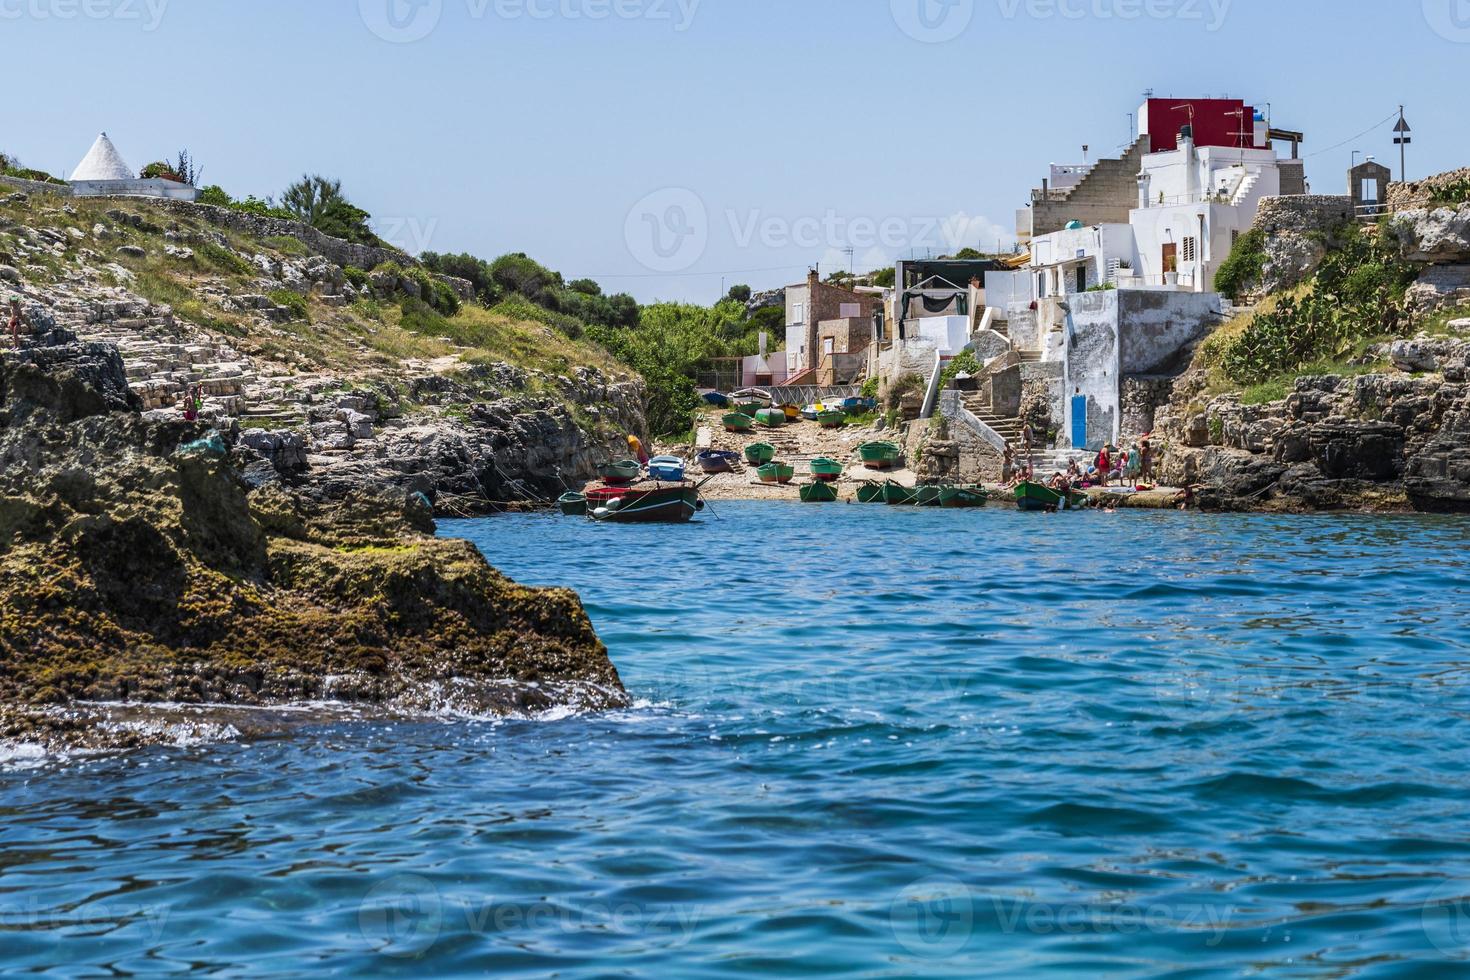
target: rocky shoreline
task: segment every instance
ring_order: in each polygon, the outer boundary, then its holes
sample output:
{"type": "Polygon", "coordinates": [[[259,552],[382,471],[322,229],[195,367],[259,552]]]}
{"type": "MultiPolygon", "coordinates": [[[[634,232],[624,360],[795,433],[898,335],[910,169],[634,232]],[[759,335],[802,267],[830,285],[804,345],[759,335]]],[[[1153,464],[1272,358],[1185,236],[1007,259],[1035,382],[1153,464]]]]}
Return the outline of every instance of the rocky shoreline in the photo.
{"type": "Polygon", "coordinates": [[[109,748],[176,740],[177,727],[117,723],[116,712],[151,705],[268,707],[315,701],[404,713],[455,711],[473,714],[541,711],[560,706],[595,710],[627,704],[626,694],[576,595],[566,590],[523,588],[496,572],[469,543],[435,538],[432,511],[423,494],[389,486],[313,496],[273,480],[251,482],[228,446],[200,423],[144,418],[116,349],[55,330],[0,358],[0,739],[44,746],[109,748]]]}

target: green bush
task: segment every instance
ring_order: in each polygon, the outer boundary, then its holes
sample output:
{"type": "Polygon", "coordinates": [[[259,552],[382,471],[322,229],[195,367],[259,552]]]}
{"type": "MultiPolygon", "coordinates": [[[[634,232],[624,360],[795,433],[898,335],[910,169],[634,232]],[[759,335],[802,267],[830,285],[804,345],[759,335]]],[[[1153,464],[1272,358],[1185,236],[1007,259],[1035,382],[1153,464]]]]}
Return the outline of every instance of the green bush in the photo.
{"type": "Polygon", "coordinates": [[[1310,291],[1303,297],[1284,296],[1272,311],[1256,315],[1240,336],[1223,349],[1220,363],[1227,377],[1235,383],[1254,387],[1296,372],[1315,362],[1346,358],[1374,337],[1397,335],[1405,318],[1401,308],[1404,292],[1417,276],[1416,270],[1400,258],[1390,239],[1365,235],[1355,229],[1346,231],[1342,246],[1328,253],[1310,284],[1310,291]]]}
{"type": "Polygon", "coordinates": [[[230,195],[217,185],[211,185],[201,189],[198,199],[198,203],[229,208],[234,202],[230,195]]]}
{"type": "Polygon", "coordinates": [[[369,226],[370,213],[350,203],[342,190],[341,182],[318,175],[308,175],[286,189],[282,196],[282,207],[296,219],[312,226],[324,234],[350,242],[373,245],[383,244],[369,226]]]}
{"type": "Polygon", "coordinates": [[[360,290],[368,285],[369,281],[368,273],[364,270],[355,266],[349,266],[343,268],[344,277],[353,287],[360,290]]]}
{"type": "Polygon", "coordinates": [[[1263,274],[1267,258],[1265,251],[1266,241],[1265,233],[1261,229],[1252,228],[1238,238],[1228,257],[1216,273],[1214,284],[1215,291],[1230,297],[1238,297],[1259,282],[1263,274]]]}
{"type": "Polygon", "coordinates": [[[1470,178],[1464,178],[1451,184],[1439,188],[1433,192],[1432,203],[1439,205],[1454,205],[1470,202],[1470,178]]]}
{"type": "Polygon", "coordinates": [[[251,262],[227,249],[205,240],[194,247],[195,256],[199,263],[224,274],[244,276],[255,276],[260,272],[251,262]]]}
{"type": "Polygon", "coordinates": [[[309,310],[305,297],[292,291],[284,289],[272,290],[268,295],[270,299],[278,306],[286,308],[290,311],[294,319],[298,321],[310,322],[309,310]]]}
{"type": "Polygon", "coordinates": [[[869,377],[863,384],[861,390],[861,397],[869,399],[876,398],[879,392],[880,380],[876,377],[869,377]]]}
{"type": "Polygon", "coordinates": [[[165,179],[178,181],[179,177],[170,164],[160,161],[147,164],[140,173],[140,179],[165,179]]]}

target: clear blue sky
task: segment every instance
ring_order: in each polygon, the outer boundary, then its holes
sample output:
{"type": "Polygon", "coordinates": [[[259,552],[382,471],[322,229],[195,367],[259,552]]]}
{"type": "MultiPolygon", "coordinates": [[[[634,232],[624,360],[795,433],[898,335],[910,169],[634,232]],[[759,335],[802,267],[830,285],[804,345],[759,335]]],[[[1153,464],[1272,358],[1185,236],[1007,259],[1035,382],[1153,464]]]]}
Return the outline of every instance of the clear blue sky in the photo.
{"type": "Polygon", "coordinates": [[[388,238],[409,247],[493,256],[522,250],[571,277],[591,276],[641,299],[714,300],[724,279],[761,288],[799,280],[807,263],[845,264],[849,244],[861,269],[911,249],[948,248],[952,240],[931,226],[948,217],[962,244],[994,246],[1050,162],[1075,162],[1083,142],[1110,154],[1122,144],[1141,94],[1238,96],[1273,109],[1275,123],[1308,135],[1309,157],[1307,173],[1316,191],[1341,192],[1353,148],[1398,165],[1388,128],[1351,140],[1405,102],[1415,132],[1410,177],[1470,163],[1470,135],[1458,86],[1470,61],[1470,0],[871,0],[0,0],[7,96],[0,103],[0,146],[30,165],[67,175],[103,128],[134,168],[187,146],[213,182],[237,195],[273,195],[308,170],[337,177],[388,238]],[[666,254],[649,249],[656,229],[666,254]]]}

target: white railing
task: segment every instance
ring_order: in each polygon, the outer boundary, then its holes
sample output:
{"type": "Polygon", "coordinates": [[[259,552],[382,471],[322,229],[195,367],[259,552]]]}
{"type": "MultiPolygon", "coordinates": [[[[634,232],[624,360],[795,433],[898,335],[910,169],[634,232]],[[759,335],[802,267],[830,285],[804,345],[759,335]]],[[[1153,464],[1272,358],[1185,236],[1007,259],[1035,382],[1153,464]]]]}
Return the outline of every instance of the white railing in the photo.
{"type": "Polygon", "coordinates": [[[932,418],[937,405],[943,371],[943,357],[936,349],[934,367],[928,385],[921,415],[921,419],[926,420],[932,418]]]}

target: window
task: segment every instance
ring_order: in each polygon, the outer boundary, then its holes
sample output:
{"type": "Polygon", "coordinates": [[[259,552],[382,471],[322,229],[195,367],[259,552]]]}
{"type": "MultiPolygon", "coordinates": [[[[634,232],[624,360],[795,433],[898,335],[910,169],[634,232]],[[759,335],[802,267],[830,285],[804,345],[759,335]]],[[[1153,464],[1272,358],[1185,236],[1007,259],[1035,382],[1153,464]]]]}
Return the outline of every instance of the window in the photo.
{"type": "Polygon", "coordinates": [[[1120,277],[1121,261],[1118,259],[1109,259],[1107,262],[1107,282],[1117,284],[1120,277]]]}
{"type": "Polygon", "coordinates": [[[1186,237],[1183,241],[1181,252],[1181,260],[1187,264],[1196,262],[1198,250],[1197,243],[1197,239],[1192,237],[1186,237]]]}
{"type": "Polygon", "coordinates": [[[1365,178],[1361,181],[1360,190],[1360,199],[1363,203],[1370,204],[1375,204],[1379,202],[1379,181],[1375,178],[1365,178]]]}
{"type": "Polygon", "coordinates": [[[805,323],[805,307],[803,303],[798,302],[793,304],[792,309],[792,315],[791,324],[801,324],[805,323]]]}

